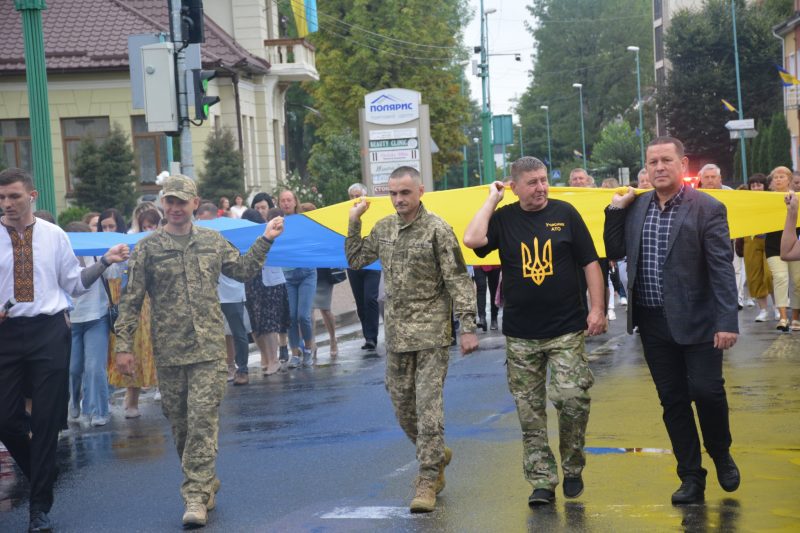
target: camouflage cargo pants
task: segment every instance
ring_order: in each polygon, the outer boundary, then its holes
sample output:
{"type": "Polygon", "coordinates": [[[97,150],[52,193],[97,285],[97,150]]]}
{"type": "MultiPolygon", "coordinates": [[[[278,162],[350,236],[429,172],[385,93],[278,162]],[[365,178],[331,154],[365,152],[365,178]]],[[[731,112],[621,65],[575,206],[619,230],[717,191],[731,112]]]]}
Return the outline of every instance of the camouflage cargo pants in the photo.
{"type": "Polygon", "coordinates": [[[594,382],[584,349],[584,333],[580,331],[550,339],[534,340],[507,337],[507,373],[510,392],[515,399],[523,436],[523,465],[526,478],[533,487],[553,490],[559,481],[555,458],[548,443],[546,408],[546,391],[547,371],[550,370],[549,398],[554,405],[558,414],[559,446],[564,477],[574,477],[580,475],[585,464],[584,446],[586,430],[590,408],[590,398],[588,390],[594,382]]]}
{"type": "Polygon", "coordinates": [[[215,467],[218,445],[219,407],[224,394],[227,376],[226,363],[222,360],[179,366],[163,366],[158,368],[159,387],[162,394],[162,408],[171,425],[174,439],[184,475],[181,491],[184,502],[207,502],[215,475],[215,467]]]}
{"type": "Polygon", "coordinates": [[[443,387],[447,371],[449,358],[449,347],[441,347],[413,352],[388,352],[385,384],[392,401],[397,418],[402,429],[416,447],[416,456],[420,466],[420,476],[433,480],[437,478],[439,465],[444,461],[444,434],[443,387]]]}

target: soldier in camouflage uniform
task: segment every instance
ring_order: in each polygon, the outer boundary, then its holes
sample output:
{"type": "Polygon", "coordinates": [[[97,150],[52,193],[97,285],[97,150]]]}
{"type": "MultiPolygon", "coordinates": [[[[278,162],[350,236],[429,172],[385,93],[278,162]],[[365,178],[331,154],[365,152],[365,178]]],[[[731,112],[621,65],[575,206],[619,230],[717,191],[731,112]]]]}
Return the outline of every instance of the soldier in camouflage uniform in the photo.
{"type": "Polygon", "coordinates": [[[152,316],[151,323],[155,363],[157,368],[164,414],[170,421],[184,476],[181,493],[186,505],[183,523],[188,526],[206,525],[207,511],[213,509],[219,481],[215,476],[215,463],[217,452],[219,407],[225,388],[227,372],[223,322],[216,290],[220,273],[243,282],[259,274],[273,241],[283,230],[283,218],[274,218],[244,256],[217,231],[196,226],[192,222],[192,214],[199,202],[194,181],[184,175],[168,177],[164,185],[162,202],[168,223],[137,244],[128,265],[128,283],[120,304],[120,313],[117,323],[117,366],[122,374],[131,374],[133,367],[132,343],[143,298],[147,293],[151,302],[152,316]]]}
{"type": "Polygon", "coordinates": [[[476,307],[473,286],[466,269],[459,243],[450,226],[439,217],[427,211],[420,201],[424,188],[418,171],[410,167],[400,167],[391,174],[388,184],[391,200],[397,212],[378,221],[367,237],[361,238],[361,217],[369,205],[365,198],[359,199],[351,210],[345,250],[350,268],[359,270],[380,258],[384,273],[386,298],[385,325],[387,352],[386,385],[401,427],[416,447],[420,467],[416,485],[416,494],[410,506],[412,512],[430,512],[435,508],[436,494],[444,488],[444,469],[453,452],[444,446],[444,423],[442,391],[447,370],[451,337],[451,309],[461,321],[461,352],[466,354],[476,350],[478,343],[475,328],[476,307]]]}
{"type": "Polygon", "coordinates": [[[523,434],[524,474],[534,489],[528,500],[530,506],[554,503],[554,489],[559,481],[556,462],[548,443],[546,411],[546,388],[558,414],[560,454],[564,477],[563,490],[566,497],[575,498],[583,492],[584,445],[590,405],[589,389],[594,382],[584,350],[584,329],[590,335],[602,334],[606,328],[603,278],[593,242],[584,222],[574,207],[563,201],[548,199],[547,169],[541,161],[532,157],[523,157],[512,165],[511,188],[520,201],[495,210],[502,199],[505,187],[500,181],[490,185],[488,198],[465,230],[464,243],[482,257],[499,248],[502,267],[504,298],[503,332],[507,339],[507,369],[509,388],[515,400],[523,434]],[[588,285],[592,306],[588,314],[585,296],[588,285]],[[551,383],[546,387],[548,369],[551,383]]]}

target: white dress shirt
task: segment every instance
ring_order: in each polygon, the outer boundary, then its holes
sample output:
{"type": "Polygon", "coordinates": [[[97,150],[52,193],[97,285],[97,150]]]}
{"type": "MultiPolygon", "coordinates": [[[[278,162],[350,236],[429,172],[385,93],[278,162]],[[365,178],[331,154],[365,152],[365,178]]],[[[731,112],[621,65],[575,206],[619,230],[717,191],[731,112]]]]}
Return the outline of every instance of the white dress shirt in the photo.
{"type": "Polygon", "coordinates": [[[236,303],[245,302],[246,300],[244,283],[239,282],[220,273],[217,290],[220,303],[236,303]]]}
{"type": "MultiPolygon", "coordinates": [[[[20,317],[33,317],[39,315],[53,315],[67,309],[69,305],[67,294],[75,297],[87,292],[81,281],[81,268],[65,232],[59,226],[37,218],[33,226],[32,242],[33,246],[34,288],[34,300],[30,302],[19,302],[11,308],[8,314],[9,318],[20,317]]],[[[6,226],[0,224],[0,306],[14,296],[14,261],[12,241],[6,226]]]]}

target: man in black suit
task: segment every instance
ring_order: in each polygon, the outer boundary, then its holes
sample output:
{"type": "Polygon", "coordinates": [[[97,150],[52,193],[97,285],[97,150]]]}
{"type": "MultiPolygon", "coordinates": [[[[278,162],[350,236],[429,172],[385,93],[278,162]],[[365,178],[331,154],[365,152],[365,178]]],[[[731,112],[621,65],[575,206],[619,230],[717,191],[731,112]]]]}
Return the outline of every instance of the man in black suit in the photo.
{"type": "Polygon", "coordinates": [[[677,471],[682,483],[672,497],[672,504],[698,503],[704,500],[706,470],[701,466],[701,448],[691,403],[695,403],[706,449],[714,461],[720,486],[728,492],[738,489],[741,475],[729,452],[731,442],[728,408],[722,373],[723,351],[735,345],[738,333],[736,285],[725,206],[717,200],[684,184],[683,177],[688,163],[681,141],[670,137],[658,137],[647,146],[646,168],[655,190],[637,196],[630,187],[625,195],[615,194],[606,212],[604,238],[608,259],[628,258],[628,333],[638,326],[646,360],[663,408],[663,417],[678,464],[677,471]]]}

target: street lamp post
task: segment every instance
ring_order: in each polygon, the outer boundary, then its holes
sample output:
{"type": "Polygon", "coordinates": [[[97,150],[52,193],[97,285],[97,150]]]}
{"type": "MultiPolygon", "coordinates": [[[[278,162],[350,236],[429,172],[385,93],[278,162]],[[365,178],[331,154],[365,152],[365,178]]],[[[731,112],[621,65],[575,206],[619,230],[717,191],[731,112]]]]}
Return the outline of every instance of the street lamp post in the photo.
{"type": "Polygon", "coordinates": [[[579,90],[580,108],[581,135],[582,143],[582,148],[583,168],[588,171],[586,155],[585,130],[583,112],[582,83],[573,83],[573,88],[577,88],[579,90]]]}
{"type": "Polygon", "coordinates": [[[473,140],[476,145],[477,166],[479,173],[479,182],[483,185],[483,171],[481,165],[481,147],[480,143],[481,139],[477,137],[473,138],[473,140]]]}
{"type": "MultiPolygon", "coordinates": [[[[738,111],[739,121],[744,119],[742,96],[738,48],[737,38],[736,11],[735,0],[731,0],[732,24],[734,51],[735,67],[738,103],[738,111]]],[[[744,132],[739,132],[740,147],[742,166],[742,182],[747,183],[747,167],[746,148],[745,137],[741,134],[744,132]]]]}
{"type": "Polygon", "coordinates": [[[484,168],[481,179],[481,183],[494,181],[494,161],[491,134],[491,113],[488,101],[489,93],[488,37],[486,20],[487,15],[496,11],[495,8],[484,10],[484,1],[480,0],[481,20],[481,44],[480,48],[481,56],[481,70],[480,74],[482,81],[481,136],[484,168]]]}
{"type": "Polygon", "coordinates": [[[639,58],[639,47],[635,46],[628,46],[627,50],[635,53],[637,80],[637,102],[639,114],[639,134],[641,163],[641,168],[645,168],[645,154],[643,138],[644,133],[643,124],[643,107],[641,93],[640,59],[639,58]]]}
{"type": "Polygon", "coordinates": [[[544,110],[546,114],[546,131],[547,135],[548,155],[548,166],[552,172],[552,168],[553,162],[552,164],[551,141],[550,127],[549,112],[549,105],[541,105],[540,109],[544,110]]]}

